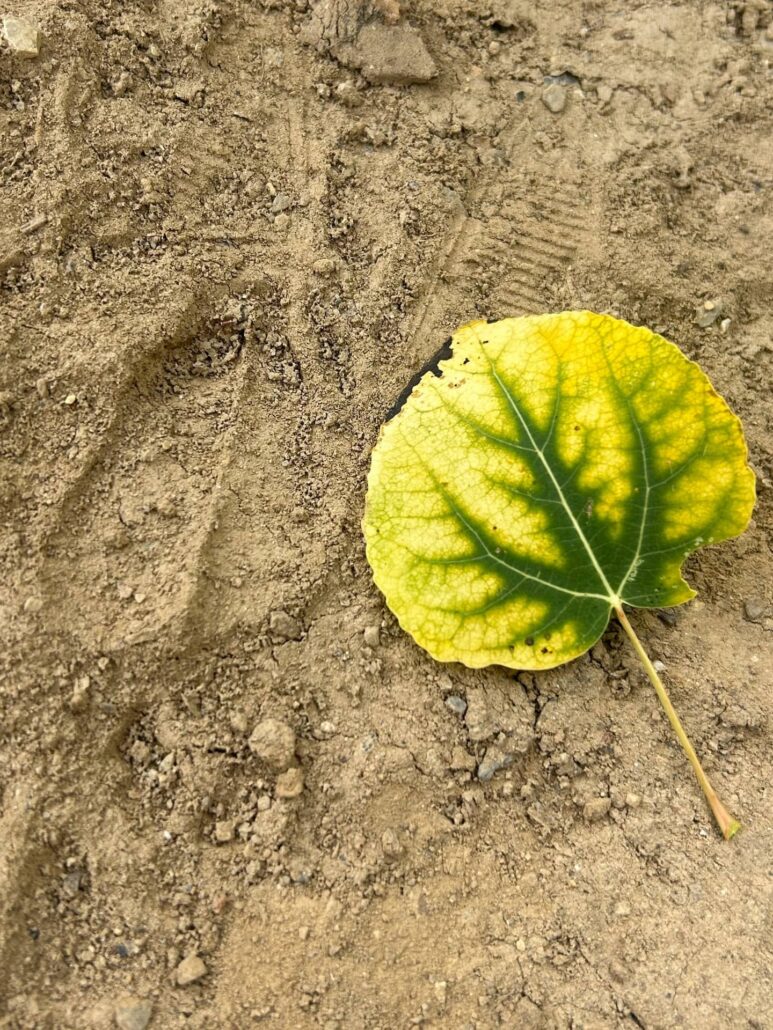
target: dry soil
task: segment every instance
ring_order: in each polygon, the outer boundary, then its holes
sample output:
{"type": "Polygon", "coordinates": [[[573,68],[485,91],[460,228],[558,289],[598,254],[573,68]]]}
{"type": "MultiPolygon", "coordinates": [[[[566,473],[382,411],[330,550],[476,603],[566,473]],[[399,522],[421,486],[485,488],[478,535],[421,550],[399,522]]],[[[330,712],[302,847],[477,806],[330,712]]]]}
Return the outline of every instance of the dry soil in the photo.
{"type": "Polygon", "coordinates": [[[11,1028],[449,1028],[761,1030],[773,1027],[771,599],[773,244],[773,17],[766,1],[478,0],[319,0],[6,0],[2,13],[24,16],[40,31],[35,57],[0,42],[0,551],[0,1026],[11,1028]],[[542,676],[436,665],[400,631],[371,582],[359,529],[369,451],[395,396],[456,326],[473,318],[587,307],[657,328],[698,360],[744,421],[760,494],[754,522],[742,539],[697,554],[687,569],[700,598],[676,612],[633,616],[719,789],[746,828],[731,845],[718,838],[688,766],[615,624],[587,657],[542,676]],[[482,782],[477,766],[491,747],[514,755],[514,763],[482,782]]]}

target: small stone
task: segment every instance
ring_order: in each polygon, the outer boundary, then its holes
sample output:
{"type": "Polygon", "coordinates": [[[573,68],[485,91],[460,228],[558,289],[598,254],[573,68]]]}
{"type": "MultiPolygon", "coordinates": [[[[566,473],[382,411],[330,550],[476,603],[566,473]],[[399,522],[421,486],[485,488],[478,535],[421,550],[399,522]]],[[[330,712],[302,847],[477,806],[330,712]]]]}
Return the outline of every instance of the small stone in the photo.
{"type": "Polygon", "coordinates": [[[286,229],[289,225],[291,220],[289,215],[283,212],[275,217],[274,222],[274,226],[279,229],[282,230],[286,229]]]}
{"type": "Polygon", "coordinates": [[[3,28],[4,34],[10,48],[17,56],[27,58],[34,58],[38,56],[40,47],[40,35],[38,27],[27,18],[5,15],[3,19],[3,28]]]}
{"type": "Polygon", "coordinates": [[[235,820],[224,820],[216,822],[214,835],[217,843],[228,843],[234,839],[235,831],[235,820]]]}
{"type": "Polygon", "coordinates": [[[583,816],[586,821],[590,823],[594,823],[599,821],[606,817],[610,810],[611,806],[611,799],[607,797],[599,797],[589,801],[584,805],[583,812],[583,816]]]}
{"type": "Polygon", "coordinates": [[[271,797],[267,794],[263,794],[258,799],[257,808],[259,812],[265,812],[271,809],[271,797]]]}
{"type": "Polygon", "coordinates": [[[378,647],[380,643],[380,634],[379,627],[375,625],[367,626],[363,633],[363,638],[366,645],[372,648],[378,647]]]}
{"type": "Polygon", "coordinates": [[[277,797],[284,799],[292,799],[297,797],[302,793],[304,786],[304,780],[302,770],[296,766],[288,769],[277,777],[275,791],[277,797]]]}
{"type": "Polygon", "coordinates": [[[41,611],[43,607],[43,602],[41,598],[35,596],[31,596],[25,599],[23,607],[25,612],[32,614],[35,614],[41,611]]]}
{"type": "Polygon", "coordinates": [[[398,836],[394,829],[388,828],[382,835],[381,841],[382,851],[386,860],[390,862],[397,861],[403,853],[403,849],[398,836]]]}
{"type": "Polygon", "coordinates": [[[269,628],[272,638],[275,642],[280,643],[292,640],[299,640],[303,633],[303,627],[301,622],[296,618],[283,610],[277,610],[272,612],[269,618],[269,628]]]}
{"type": "Polygon", "coordinates": [[[254,729],[249,739],[249,746],[254,754],[274,769],[281,772],[289,768],[295,760],[295,734],[291,727],[287,724],[278,720],[269,718],[260,722],[254,729]]]}
{"type": "Polygon", "coordinates": [[[331,275],[335,273],[337,269],[337,261],[333,258],[318,258],[313,263],[312,267],[314,272],[321,275],[331,275]]]}
{"type": "Polygon", "coordinates": [[[660,660],[657,659],[652,662],[654,670],[659,673],[663,673],[666,669],[665,664],[660,660]]]}
{"type": "Polygon", "coordinates": [[[748,621],[755,622],[759,620],[764,614],[766,606],[764,600],[756,598],[749,599],[744,602],[744,610],[745,616],[748,621]]]}
{"type": "Polygon", "coordinates": [[[303,925],[298,928],[298,935],[300,940],[304,941],[308,940],[311,932],[310,927],[306,925],[303,925]]]}
{"type": "Polygon", "coordinates": [[[362,102],[362,98],[357,88],[355,83],[350,80],[347,80],[337,85],[335,89],[335,95],[338,100],[346,106],[353,108],[359,106],[362,102]]]}
{"type": "Polygon", "coordinates": [[[270,209],[274,214],[278,214],[286,210],[292,206],[292,200],[286,193],[278,192],[274,197],[270,209]]]}
{"type": "Polygon", "coordinates": [[[204,85],[202,82],[185,80],[177,83],[174,89],[174,97],[184,103],[189,104],[199,103],[204,94],[204,85]]]}
{"type": "Polygon", "coordinates": [[[64,400],[64,405],[71,406],[75,404],[77,400],[77,396],[71,393],[66,396],[64,400]]]}
{"type": "Polygon", "coordinates": [[[336,725],[330,721],[324,721],[319,725],[318,732],[321,737],[330,737],[336,733],[336,725]]]}
{"type": "Polygon", "coordinates": [[[127,996],[116,1001],[114,1013],[116,1026],[121,1030],[145,1030],[150,1020],[152,1013],[152,1002],[148,1000],[127,996]]]}
{"type": "Polygon", "coordinates": [[[552,83],[545,88],[542,93],[542,101],[549,111],[555,114],[560,114],[564,109],[566,105],[566,92],[564,88],[557,83],[552,83]]]}
{"type": "Polygon", "coordinates": [[[49,381],[44,377],[36,379],[35,386],[36,392],[41,400],[49,399],[50,389],[49,381]]]}
{"type": "Polygon", "coordinates": [[[657,615],[660,621],[667,625],[672,627],[675,626],[678,620],[676,613],[670,610],[665,609],[658,611],[657,615]]]}
{"type": "Polygon", "coordinates": [[[178,986],[187,986],[200,980],[206,975],[207,969],[203,961],[197,954],[193,953],[181,961],[177,967],[175,973],[176,982],[178,986]]]}
{"type": "Polygon", "coordinates": [[[69,702],[70,711],[77,712],[81,711],[87,707],[90,684],[90,680],[89,676],[84,676],[76,680],[69,702]]]}
{"type": "Polygon", "coordinates": [[[722,304],[720,300],[707,300],[697,309],[695,321],[699,328],[707,328],[713,325],[720,317],[722,313],[722,304]]]}
{"type": "Polygon", "coordinates": [[[478,779],[482,782],[490,781],[496,772],[511,765],[514,760],[514,754],[505,751],[496,744],[487,748],[484,757],[478,767],[477,774],[478,779]]]}
{"type": "Polygon", "coordinates": [[[467,703],[464,699],[457,695],[451,695],[446,698],[445,702],[449,709],[462,718],[467,710],[467,703]]]}
{"type": "Polygon", "coordinates": [[[629,916],[631,913],[631,906],[627,901],[621,900],[615,905],[614,912],[615,916],[623,918],[629,916]]]}
{"type": "Polygon", "coordinates": [[[633,809],[638,808],[641,803],[641,799],[640,796],[634,793],[627,793],[625,799],[625,804],[627,808],[633,809]]]}
{"type": "Polygon", "coordinates": [[[603,105],[608,104],[612,99],[614,92],[610,86],[606,84],[600,84],[597,89],[597,95],[599,102],[603,105]]]}
{"type": "Polygon", "coordinates": [[[242,711],[236,710],[230,714],[230,725],[232,730],[237,733],[242,734],[246,733],[248,726],[248,722],[246,714],[242,711]]]}

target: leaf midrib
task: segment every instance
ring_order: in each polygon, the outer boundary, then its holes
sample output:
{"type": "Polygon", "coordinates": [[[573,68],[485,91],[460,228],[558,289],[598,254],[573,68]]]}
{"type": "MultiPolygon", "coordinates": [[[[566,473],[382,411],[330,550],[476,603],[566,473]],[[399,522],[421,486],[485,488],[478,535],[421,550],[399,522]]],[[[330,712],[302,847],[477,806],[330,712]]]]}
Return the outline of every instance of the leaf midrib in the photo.
{"type": "Polygon", "coordinates": [[[621,604],[621,600],[617,593],[613,590],[593,550],[567,501],[560,484],[556,478],[551,467],[544,454],[543,449],[538,446],[526,420],[523,416],[509,389],[498,373],[494,363],[485,350],[482,341],[480,347],[489,365],[492,374],[500,390],[517,418],[530,442],[531,447],[542,463],[561,503],[569,519],[588,555],[607,594],[602,598],[615,607],[621,604]]]}

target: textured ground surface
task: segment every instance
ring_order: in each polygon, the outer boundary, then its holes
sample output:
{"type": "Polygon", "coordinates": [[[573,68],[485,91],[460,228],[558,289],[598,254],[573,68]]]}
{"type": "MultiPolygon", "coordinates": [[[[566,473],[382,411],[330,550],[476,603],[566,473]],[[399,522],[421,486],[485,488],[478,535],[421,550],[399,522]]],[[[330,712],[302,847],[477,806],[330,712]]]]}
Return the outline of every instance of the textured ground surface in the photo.
{"type": "Polygon", "coordinates": [[[42,0],[13,8],[41,28],[39,56],[25,58],[0,44],[0,551],[0,1026],[57,1028],[158,1027],[490,1028],[773,1028],[771,653],[772,341],[773,31],[766,3],[454,0],[373,3],[42,0]],[[723,797],[748,827],[731,846],[718,839],[685,762],[617,627],[582,660],[536,677],[435,665],[399,631],[370,581],[359,528],[368,455],[381,420],[404,385],[456,325],[471,318],[586,307],[659,329],[698,360],[744,421],[760,495],[754,522],[745,537],[695,557],[688,572],[701,597],[667,619],[641,612],[634,618],[723,797]],[[515,764],[480,783],[476,763],[492,745],[518,753],[515,764]]]}

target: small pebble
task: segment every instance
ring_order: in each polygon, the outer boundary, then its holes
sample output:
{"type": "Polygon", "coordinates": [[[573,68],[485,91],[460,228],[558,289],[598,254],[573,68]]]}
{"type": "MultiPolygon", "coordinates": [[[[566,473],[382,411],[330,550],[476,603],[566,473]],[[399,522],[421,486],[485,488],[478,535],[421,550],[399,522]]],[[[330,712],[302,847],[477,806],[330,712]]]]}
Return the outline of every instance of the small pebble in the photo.
{"type": "Polygon", "coordinates": [[[215,828],[215,840],[219,843],[228,843],[234,839],[235,829],[235,820],[224,820],[216,823],[215,828]]]}
{"type": "Polygon", "coordinates": [[[599,102],[603,105],[608,104],[611,100],[614,92],[610,86],[606,84],[601,84],[597,89],[597,95],[599,102]]]}
{"type": "Polygon", "coordinates": [[[641,799],[640,796],[634,793],[627,793],[625,799],[625,805],[629,808],[633,809],[638,808],[641,803],[641,799]]]}
{"type": "Polygon", "coordinates": [[[389,827],[382,835],[381,842],[382,851],[386,860],[392,862],[397,861],[403,853],[403,849],[396,831],[389,827]]]}
{"type": "Polygon", "coordinates": [[[484,756],[481,762],[478,766],[477,775],[478,779],[482,782],[486,782],[490,780],[496,772],[511,765],[514,760],[514,755],[505,751],[496,745],[487,748],[484,756]]]}
{"type": "Polygon", "coordinates": [[[40,48],[40,35],[38,27],[29,19],[6,14],[3,18],[3,29],[5,37],[10,48],[17,56],[27,58],[34,58],[38,56],[40,48]]]}
{"type": "Polygon", "coordinates": [[[670,610],[665,609],[658,611],[657,615],[660,621],[669,626],[675,626],[678,620],[677,614],[670,610]]]}
{"type": "Polygon", "coordinates": [[[453,712],[463,718],[467,710],[467,703],[464,699],[457,695],[451,695],[446,698],[445,703],[453,712]]]}
{"type": "Polygon", "coordinates": [[[722,304],[720,300],[713,301],[709,300],[704,302],[702,306],[698,308],[696,315],[695,322],[699,328],[707,328],[713,325],[720,317],[722,313],[722,304]]]}
{"type": "Polygon", "coordinates": [[[71,393],[66,396],[64,400],[64,405],[71,406],[75,404],[77,400],[77,396],[71,393]]]}
{"type": "Polygon", "coordinates": [[[276,719],[269,718],[258,723],[254,729],[249,739],[249,746],[254,754],[274,769],[281,772],[289,768],[295,760],[295,733],[289,725],[276,719]]]}
{"type": "Polygon", "coordinates": [[[178,986],[187,986],[198,981],[206,975],[207,971],[205,964],[199,956],[195,953],[188,956],[180,962],[175,971],[175,978],[178,986]]]}
{"type": "Polygon", "coordinates": [[[290,216],[286,213],[283,212],[275,217],[274,222],[275,227],[281,230],[285,229],[289,226],[290,222],[290,216]]]}
{"type": "Polygon", "coordinates": [[[589,801],[584,805],[583,812],[583,816],[586,821],[590,823],[594,823],[600,821],[609,813],[611,806],[611,799],[607,797],[599,797],[589,801]]]}
{"type": "Polygon", "coordinates": [[[145,1030],[150,1020],[152,1013],[152,1001],[128,996],[117,1000],[114,1012],[116,1026],[121,1030],[145,1030]]]}
{"type": "Polygon", "coordinates": [[[754,622],[761,618],[765,610],[765,602],[761,599],[753,598],[755,599],[749,599],[744,602],[744,612],[747,620],[754,622]]]}
{"type": "Polygon", "coordinates": [[[544,104],[552,113],[557,114],[561,113],[564,109],[566,105],[566,92],[564,88],[556,83],[552,83],[543,90],[542,95],[542,100],[544,104]]]}
{"type": "Polygon", "coordinates": [[[278,797],[284,799],[292,799],[297,797],[302,793],[304,786],[304,780],[302,770],[297,767],[292,767],[279,775],[276,781],[275,792],[278,797]]]}
{"type": "Polygon", "coordinates": [[[278,214],[286,210],[292,206],[292,200],[286,193],[278,192],[274,197],[270,209],[274,214],[278,214]]]}
{"type": "Polygon", "coordinates": [[[378,647],[380,643],[380,634],[379,627],[374,625],[366,627],[363,633],[363,638],[366,645],[372,648],[378,647]]]}
{"type": "Polygon", "coordinates": [[[665,671],[666,667],[664,663],[657,659],[652,662],[654,668],[656,672],[661,673],[665,671]]]}

